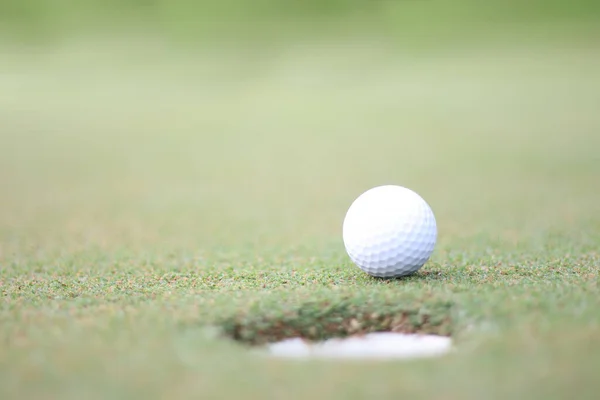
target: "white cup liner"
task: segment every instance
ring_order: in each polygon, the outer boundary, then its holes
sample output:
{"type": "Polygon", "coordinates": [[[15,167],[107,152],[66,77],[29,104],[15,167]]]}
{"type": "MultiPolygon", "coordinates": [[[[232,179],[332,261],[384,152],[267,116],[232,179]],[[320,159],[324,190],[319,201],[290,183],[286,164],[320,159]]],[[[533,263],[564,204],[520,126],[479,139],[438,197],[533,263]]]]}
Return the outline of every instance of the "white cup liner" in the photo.
{"type": "Polygon", "coordinates": [[[444,336],[394,333],[390,332],[379,332],[365,335],[331,339],[321,342],[309,342],[300,338],[292,338],[267,345],[267,354],[274,357],[291,358],[320,358],[353,359],[409,359],[442,356],[452,350],[452,339],[444,336]]]}

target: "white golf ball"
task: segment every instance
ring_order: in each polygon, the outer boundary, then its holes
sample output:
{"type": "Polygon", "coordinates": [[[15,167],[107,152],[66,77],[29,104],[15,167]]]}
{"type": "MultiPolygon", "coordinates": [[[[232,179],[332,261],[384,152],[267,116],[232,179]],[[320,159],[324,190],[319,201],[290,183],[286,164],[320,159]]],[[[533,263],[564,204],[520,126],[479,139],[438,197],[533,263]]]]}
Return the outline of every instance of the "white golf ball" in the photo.
{"type": "Polygon", "coordinates": [[[399,186],[387,185],[373,188],[360,195],[352,204],[346,214],[343,225],[343,239],[346,250],[351,260],[366,273],[373,276],[390,278],[412,274],[421,268],[429,259],[434,249],[437,238],[437,227],[434,215],[430,207],[421,196],[409,189],[399,186]]]}

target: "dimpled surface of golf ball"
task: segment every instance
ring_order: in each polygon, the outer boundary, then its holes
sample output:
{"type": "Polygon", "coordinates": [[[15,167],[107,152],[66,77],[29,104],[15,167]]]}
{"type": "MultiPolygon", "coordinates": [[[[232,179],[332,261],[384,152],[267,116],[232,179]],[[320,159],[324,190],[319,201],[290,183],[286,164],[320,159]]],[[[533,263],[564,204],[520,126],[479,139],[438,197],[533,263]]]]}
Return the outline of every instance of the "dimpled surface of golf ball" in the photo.
{"type": "Polygon", "coordinates": [[[392,185],[374,187],[360,195],[351,205],[346,214],[343,225],[343,239],[346,250],[352,262],[369,275],[387,278],[409,275],[419,270],[429,259],[434,249],[437,238],[437,227],[434,215],[430,207],[423,198],[413,191],[404,187],[392,185]]]}

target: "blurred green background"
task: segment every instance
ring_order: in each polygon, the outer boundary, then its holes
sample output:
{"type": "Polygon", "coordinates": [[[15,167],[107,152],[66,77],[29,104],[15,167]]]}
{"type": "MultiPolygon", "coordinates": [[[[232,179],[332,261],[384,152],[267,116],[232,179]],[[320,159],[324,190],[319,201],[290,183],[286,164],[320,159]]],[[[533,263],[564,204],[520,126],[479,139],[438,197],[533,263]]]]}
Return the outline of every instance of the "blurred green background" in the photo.
{"type": "MultiPolygon", "coordinates": [[[[485,231],[486,220],[497,229],[518,220],[552,190],[565,191],[576,181],[582,186],[595,177],[596,120],[600,7],[595,1],[390,1],[320,1],[228,0],[217,2],[172,1],[6,0],[0,3],[2,42],[0,46],[0,179],[7,187],[2,216],[13,223],[5,232],[27,231],[28,224],[19,215],[28,217],[35,232],[44,218],[58,232],[79,213],[79,228],[94,203],[97,212],[108,217],[102,222],[130,229],[144,218],[155,218],[170,234],[165,237],[156,233],[155,240],[185,248],[186,240],[256,237],[262,231],[268,241],[280,242],[287,228],[290,242],[306,240],[317,243],[338,242],[340,213],[358,192],[376,184],[394,182],[414,187],[435,203],[442,228],[485,231]],[[452,187],[472,181],[495,189],[479,191],[478,197],[452,187]],[[512,202],[519,212],[500,206],[517,192],[525,191],[512,202]],[[564,173],[561,183],[540,183],[564,173]],[[210,222],[211,229],[195,224],[199,221],[210,222]]],[[[549,202],[537,222],[551,224],[545,215],[554,207],[549,202]]],[[[116,233],[111,241],[126,246],[116,233]]]]}
{"type": "Polygon", "coordinates": [[[584,25],[594,23],[600,14],[600,5],[594,0],[542,0],[487,2],[472,0],[278,0],[232,0],[210,1],[174,0],[3,0],[0,4],[0,23],[5,33],[27,38],[47,39],[92,32],[112,33],[126,31],[148,32],[182,40],[211,40],[228,37],[285,35],[321,32],[354,33],[365,29],[399,37],[409,35],[408,39],[427,38],[443,41],[445,36],[463,35],[487,29],[515,29],[518,25],[545,24],[570,24],[572,28],[584,29],[584,25]]]}

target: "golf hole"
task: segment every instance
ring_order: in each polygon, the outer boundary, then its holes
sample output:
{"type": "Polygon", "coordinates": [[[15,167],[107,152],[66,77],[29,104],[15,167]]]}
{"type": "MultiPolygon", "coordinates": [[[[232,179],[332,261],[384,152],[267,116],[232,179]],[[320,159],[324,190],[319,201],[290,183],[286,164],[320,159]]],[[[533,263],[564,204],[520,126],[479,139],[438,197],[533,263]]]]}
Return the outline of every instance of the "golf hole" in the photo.
{"type": "Polygon", "coordinates": [[[334,304],[330,301],[302,303],[288,306],[280,304],[263,308],[250,313],[242,312],[224,319],[220,325],[225,336],[268,356],[287,358],[342,358],[405,359],[440,356],[452,350],[452,304],[444,301],[431,301],[425,302],[404,300],[390,301],[361,301],[361,299],[339,299],[334,304]]]}

